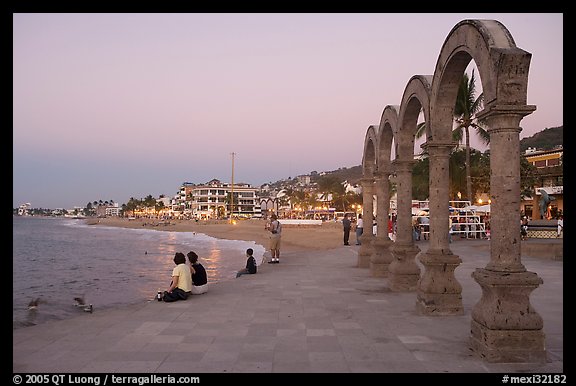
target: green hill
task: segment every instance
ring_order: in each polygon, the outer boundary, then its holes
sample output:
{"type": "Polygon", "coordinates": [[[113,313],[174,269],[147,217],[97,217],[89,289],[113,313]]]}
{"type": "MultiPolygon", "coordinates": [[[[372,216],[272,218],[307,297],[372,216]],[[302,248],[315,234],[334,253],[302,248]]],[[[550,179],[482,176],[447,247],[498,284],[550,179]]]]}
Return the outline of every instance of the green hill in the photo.
{"type": "Polygon", "coordinates": [[[523,152],[529,147],[534,148],[538,150],[550,150],[558,146],[563,146],[563,126],[558,126],[560,127],[547,128],[537,133],[530,137],[524,138],[520,140],[520,151],[523,152]]]}
{"type": "MultiPolygon", "coordinates": [[[[524,138],[520,140],[520,151],[523,152],[529,147],[535,148],[539,150],[550,150],[558,146],[563,146],[563,126],[559,126],[560,127],[547,128],[533,135],[533,136],[524,138]]],[[[356,166],[348,167],[342,167],[336,170],[331,171],[327,171],[321,174],[325,174],[334,176],[343,181],[345,180],[352,184],[358,184],[362,176],[362,168],[360,164],[356,166]]],[[[320,173],[314,171],[311,172],[312,182],[317,181],[320,176],[320,173]]],[[[280,186],[285,185],[285,181],[278,181],[271,185],[276,186],[280,186]]]]}

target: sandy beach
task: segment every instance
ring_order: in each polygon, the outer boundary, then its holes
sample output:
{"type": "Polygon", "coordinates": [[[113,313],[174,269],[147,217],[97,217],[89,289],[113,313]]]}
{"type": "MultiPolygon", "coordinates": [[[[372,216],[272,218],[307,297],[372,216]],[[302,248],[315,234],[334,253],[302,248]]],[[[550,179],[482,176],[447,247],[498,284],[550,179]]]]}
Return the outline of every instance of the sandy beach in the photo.
{"type": "MultiPolygon", "coordinates": [[[[195,221],[191,220],[176,220],[164,221],[142,218],[131,220],[124,218],[107,217],[109,218],[91,219],[86,220],[88,224],[96,226],[106,226],[145,229],[151,229],[161,231],[202,233],[212,237],[222,239],[252,241],[268,249],[270,233],[265,228],[266,220],[239,220],[234,225],[224,220],[195,221]]],[[[342,223],[326,222],[321,225],[283,225],[281,251],[326,250],[342,246],[342,223]]],[[[351,241],[355,242],[355,235],[351,233],[351,241]]]]}

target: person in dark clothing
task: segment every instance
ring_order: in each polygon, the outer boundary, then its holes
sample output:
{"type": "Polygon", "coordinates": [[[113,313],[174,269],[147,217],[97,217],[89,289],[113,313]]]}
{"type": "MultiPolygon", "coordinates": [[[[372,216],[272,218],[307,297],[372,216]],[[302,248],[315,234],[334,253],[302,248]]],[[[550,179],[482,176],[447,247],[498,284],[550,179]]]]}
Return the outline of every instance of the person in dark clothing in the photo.
{"type": "Polygon", "coordinates": [[[349,218],[348,219],[348,214],[345,214],[343,220],[342,219],[343,229],[343,237],[344,245],[350,245],[349,242],[349,238],[351,227],[351,222],[349,218]]]}
{"type": "Polygon", "coordinates": [[[257,267],[255,258],[253,256],[253,249],[249,247],[246,251],[247,260],[245,268],[239,271],[238,271],[236,276],[237,278],[244,274],[256,274],[257,272],[257,267]]]}
{"type": "Polygon", "coordinates": [[[192,280],[193,284],[191,293],[194,295],[202,294],[208,291],[207,274],[205,269],[202,264],[198,262],[198,256],[194,251],[190,251],[187,256],[191,265],[190,268],[192,275],[192,280]]]}

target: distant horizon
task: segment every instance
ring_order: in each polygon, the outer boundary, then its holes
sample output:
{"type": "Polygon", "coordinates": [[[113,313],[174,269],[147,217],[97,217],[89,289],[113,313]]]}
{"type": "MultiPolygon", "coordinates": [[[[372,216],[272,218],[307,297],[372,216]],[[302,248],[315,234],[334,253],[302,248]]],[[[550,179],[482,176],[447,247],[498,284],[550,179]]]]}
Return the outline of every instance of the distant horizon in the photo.
{"type": "MultiPolygon", "coordinates": [[[[433,74],[442,45],[454,26],[464,19],[498,20],[509,30],[518,48],[531,54],[526,104],[537,106],[535,111],[520,121],[522,139],[539,131],[563,125],[563,13],[459,13],[48,13],[12,13],[13,93],[13,208],[28,201],[38,208],[67,208],[84,205],[78,197],[111,197],[125,203],[130,197],[173,196],[183,181],[231,180],[231,152],[236,153],[234,180],[259,185],[317,171],[361,164],[367,127],[378,124],[386,105],[399,105],[408,80],[416,74],[433,74]]],[[[471,145],[484,151],[472,134],[471,145]]],[[[466,71],[476,67],[473,60],[466,71]]],[[[414,141],[418,153],[421,142],[414,141]]],[[[478,88],[483,80],[477,76],[478,88]]]]}
{"type": "MultiPolygon", "coordinates": [[[[348,169],[361,166],[361,164],[348,166],[342,166],[338,168],[330,170],[323,170],[321,171],[314,169],[307,173],[290,176],[274,181],[267,182],[260,184],[254,184],[247,181],[236,181],[235,184],[248,184],[253,187],[260,187],[267,184],[274,184],[284,180],[296,178],[303,175],[309,175],[314,171],[320,174],[323,173],[328,173],[335,172],[342,169],[348,169]]],[[[216,178],[211,178],[204,182],[184,181],[181,182],[180,186],[185,183],[191,183],[197,185],[202,185],[216,179],[223,183],[228,184],[232,182],[216,178]]],[[[33,209],[49,209],[53,210],[58,209],[65,209],[84,208],[85,206],[75,205],[70,208],[59,207],[55,208],[49,207],[36,207],[32,206],[33,209]]],[[[538,132],[535,133],[529,137],[525,137],[520,139],[530,138],[545,130],[564,126],[562,125],[559,126],[551,127],[547,127],[538,132]]],[[[124,202],[117,201],[113,199],[102,199],[103,202],[111,200],[121,205],[127,203],[129,199],[124,202]]],[[[156,196],[152,196],[157,199],[160,195],[164,195],[166,197],[173,198],[175,194],[171,196],[161,193],[156,196]]],[[[150,194],[146,194],[141,197],[130,196],[138,199],[143,199],[150,194]]],[[[23,202],[14,207],[13,210],[26,203],[23,202]]],[[[488,149],[482,150],[472,147],[472,149],[484,152],[488,149]]],[[[100,198],[95,200],[91,200],[90,203],[101,200],[100,198]]],[[[463,147],[463,144],[459,145],[463,147]]],[[[87,206],[88,201],[86,203],[87,206]]]]}

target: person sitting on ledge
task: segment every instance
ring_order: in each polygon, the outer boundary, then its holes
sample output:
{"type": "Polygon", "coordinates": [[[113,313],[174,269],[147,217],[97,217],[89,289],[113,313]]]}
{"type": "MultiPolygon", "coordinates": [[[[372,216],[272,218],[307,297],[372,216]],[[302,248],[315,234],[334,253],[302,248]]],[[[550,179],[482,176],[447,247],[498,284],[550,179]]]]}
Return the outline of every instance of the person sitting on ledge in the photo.
{"type": "Polygon", "coordinates": [[[172,280],[169,289],[163,293],[162,300],[166,302],[173,302],[179,300],[186,300],[191,293],[192,287],[192,281],[190,269],[186,265],[186,258],[183,253],[177,252],[175,255],[173,260],[176,265],[172,273],[172,280]]]}
{"type": "Polygon", "coordinates": [[[249,247],[246,251],[247,260],[246,265],[247,266],[243,269],[238,271],[236,276],[237,278],[244,274],[256,274],[257,272],[257,267],[255,258],[253,256],[253,249],[249,247]]]}
{"type": "Polygon", "coordinates": [[[207,276],[206,271],[202,264],[198,262],[198,256],[195,252],[191,251],[187,254],[191,266],[190,270],[192,274],[192,280],[193,284],[191,292],[193,295],[197,295],[202,294],[207,292],[208,290],[207,276]]]}

